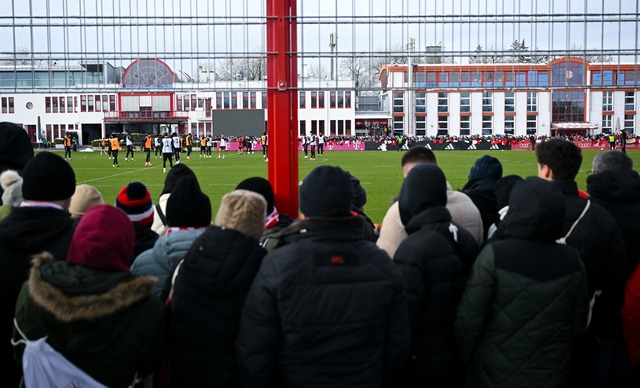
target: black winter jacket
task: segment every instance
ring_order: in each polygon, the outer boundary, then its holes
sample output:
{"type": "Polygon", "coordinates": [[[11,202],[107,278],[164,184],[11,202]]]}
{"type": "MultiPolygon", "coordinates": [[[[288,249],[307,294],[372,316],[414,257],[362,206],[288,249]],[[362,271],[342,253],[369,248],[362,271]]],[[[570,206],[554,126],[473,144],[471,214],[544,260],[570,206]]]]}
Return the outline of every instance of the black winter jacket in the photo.
{"type": "Polygon", "coordinates": [[[640,175],[634,171],[628,170],[626,171],[608,171],[589,176],[587,180],[587,189],[593,202],[598,204],[607,210],[617,222],[621,230],[626,247],[629,260],[628,264],[632,273],[640,260],[640,229],[638,225],[640,218],[640,175]]]}
{"type": "MultiPolygon", "coordinates": [[[[620,310],[623,303],[625,283],[630,276],[625,247],[621,232],[616,222],[608,212],[592,200],[590,207],[584,217],[576,226],[567,240],[567,244],[578,249],[586,270],[590,297],[598,290],[603,293],[597,297],[593,310],[589,331],[596,336],[616,337],[621,335],[621,329],[620,310]]],[[[587,200],[578,196],[577,184],[573,181],[553,181],[562,190],[566,208],[562,236],[566,235],[585,207],[587,200]]]]}
{"type": "Polygon", "coordinates": [[[241,378],[244,386],[253,387],[274,385],[280,387],[380,387],[407,357],[410,343],[407,308],[399,273],[385,252],[376,247],[374,243],[362,239],[362,220],[358,217],[339,218],[310,218],[294,223],[284,231],[283,245],[269,253],[264,259],[250,291],[243,311],[237,349],[241,378]]]}
{"type": "Polygon", "coordinates": [[[257,272],[265,252],[256,241],[236,231],[215,226],[209,226],[204,233],[197,238],[187,253],[176,277],[173,296],[171,301],[172,319],[170,334],[170,349],[172,368],[171,386],[182,387],[212,386],[219,387],[235,387],[239,386],[235,356],[235,343],[238,331],[241,312],[249,289],[257,272]]]}
{"type": "Polygon", "coordinates": [[[461,191],[469,197],[480,212],[483,225],[483,237],[486,242],[488,235],[488,231],[491,225],[495,223],[497,212],[496,187],[497,181],[490,179],[476,179],[467,182],[461,191]]]}
{"type": "Polygon", "coordinates": [[[414,216],[406,227],[409,236],[401,243],[394,257],[394,261],[400,270],[407,295],[412,335],[411,373],[415,375],[436,375],[459,373],[458,360],[453,331],[453,324],[457,307],[465,287],[467,273],[476,257],[478,251],[475,239],[467,230],[452,223],[450,214],[444,206],[437,206],[426,210],[414,216]]]}
{"type": "Polygon", "coordinates": [[[74,224],[69,214],[65,211],[47,207],[14,207],[11,212],[0,224],[0,343],[0,363],[7,366],[9,371],[2,381],[9,386],[17,386],[22,373],[13,357],[13,351],[10,341],[12,330],[16,301],[22,285],[27,280],[31,264],[32,256],[43,251],[49,251],[56,260],[66,260],[68,250],[74,231],[74,224]]]}

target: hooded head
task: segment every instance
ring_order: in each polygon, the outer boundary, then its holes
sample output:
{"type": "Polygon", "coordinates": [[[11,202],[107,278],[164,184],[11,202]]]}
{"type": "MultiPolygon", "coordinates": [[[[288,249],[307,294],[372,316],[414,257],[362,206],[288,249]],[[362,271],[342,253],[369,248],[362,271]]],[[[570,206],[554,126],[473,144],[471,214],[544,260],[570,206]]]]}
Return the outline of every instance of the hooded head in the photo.
{"type": "Polygon", "coordinates": [[[484,155],[476,160],[476,161],[470,170],[468,177],[468,181],[474,180],[485,179],[492,180],[496,181],[502,177],[503,170],[500,161],[496,158],[489,155],[484,155]]]}
{"type": "Polygon", "coordinates": [[[302,181],[299,187],[300,205],[300,209],[303,214],[308,217],[342,217],[350,215],[353,196],[352,182],[349,174],[338,167],[332,166],[320,166],[311,171],[307,177],[302,181]]]}
{"type": "Polygon", "coordinates": [[[225,228],[234,230],[243,234],[255,240],[259,240],[265,229],[265,225],[264,220],[266,216],[266,202],[263,196],[257,193],[246,190],[236,190],[223,196],[215,221],[215,225],[225,228]]]}
{"type": "Polygon", "coordinates": [[[267,203],[267,214],[272,214],[274,207],[274,194],[273,189],[269,181],[263,178],[259,177],[252,177],[244,180],[237,185],[236,190],[246,190],[254,192],[259,194],[263,196],[267,203]]]}
{"type": "Polygon", "coordinates": [[[178,180],[166,204],[166,217],[169,226],[176,227],[202,227],[207,226],[212,222],[210,198],[202,192],[197,180],[194,176],[181,176],[178,180]]]}
{"type": "Polygon", "coordinates": [[[403,224],[407,225],[414,216],[430,208],[438,206],[445,206],[447,202],[446,187],[446,178],[442,170],[436,164],[422,163],[414,166],[409,172],[402,185],[398,201],[401,219],[403,224]]]}
{"type": "Polygon", "coordinates": [[[529,177],[515,183],[509,197],[509,209],[505,219],[501,222],[504,236],[536,241],[554,241],[561,237],[564,217],[566,210],[565,202],[561,190],[553,183],[537,177],[529,177]]]}
{"type": "Polygon", "coordinates": [[[362,186],[360,180],[356,177],[350,174],[349,174],[351,179],[352,187],[354,195],[353,198],[353,204],[355,208],[359,209],[363,208],[367,201],[367,195],[366,191],[362,186]]]}
{"type": "Polygon", "coordinates": [[[182,163],[173,166],[169,171],[165,179],[164,186],[162,192],[164,194],[171,193],[176,184],[180,177],[185,176],[191,176],[196,177],[195,173],[187,166],[182,163]]]}
{"type": "Polygon", "coordinates": [[[0,122],[0,171],[8,169],[12,169],[20,171],[24,168],[28,161],[32,159],[34,155],[31,141],[25,129],[16,124],[9,122],[0,122]]]}
{"type": "Polygon", "coordinates": [[[69,249],[67,260],[69,264],[79,265],[96,270],[111,272],[128,272],[133,259],[134,237],[134,231],[132,223],[124,212],[113,206],[104,204],[91,207],[83,216],[77,226],[69,249]]]}

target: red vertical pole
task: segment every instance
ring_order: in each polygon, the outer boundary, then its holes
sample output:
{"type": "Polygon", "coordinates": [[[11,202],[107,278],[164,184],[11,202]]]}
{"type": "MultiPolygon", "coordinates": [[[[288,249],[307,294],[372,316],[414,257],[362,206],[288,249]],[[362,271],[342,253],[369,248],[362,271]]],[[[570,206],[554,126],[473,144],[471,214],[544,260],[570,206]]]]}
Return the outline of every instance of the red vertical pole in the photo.
{"type": "Polygon", "coordinates": [[[268,156],[268,178],[274,189],[276,206],[280,212],[285,213],[294,218],[298,216],[298,166],[297,143],[298,121],[296,100],[297,86],[297,32],[296,17],[297,9],[296,0],[267,0],[267,50],[268,124],[267,128],[269,141],[268,156]]]}

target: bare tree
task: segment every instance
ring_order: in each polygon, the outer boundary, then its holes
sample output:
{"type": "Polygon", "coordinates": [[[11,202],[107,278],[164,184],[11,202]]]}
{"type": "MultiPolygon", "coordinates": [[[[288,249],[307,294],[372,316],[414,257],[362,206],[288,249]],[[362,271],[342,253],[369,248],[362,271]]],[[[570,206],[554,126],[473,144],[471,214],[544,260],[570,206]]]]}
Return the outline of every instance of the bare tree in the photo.
{"type": "Polygon", "coordinates": [[[582,51],[585,52],[586,60],[591,63],[610,63],[614,61],[614,58],[611,56],[603,53],[599,54],[591,54],[600,50],[594,49],[588,50],[590,54],[587,54],[580,44],[573,43],[570,47],[570,51],[574,52],[578,52],[582,51]]]}
{"type": "Polygon", "coordinates": [[[470,56],[470,63],[500,63],[504,62],[504,57],[498,54],[498,52],[494,46],[492,45],[485,50],[481,45],[478,45],[475,50],[475,55],[470,56]]]}
{"type": "Polygon", "coordinates": [[[314,64],[309,64],[307,67],[307,72],[306,76],[313,79],[323,79],[328,77],[329,75],[329,71],[326,66],[320,63],[312,63],[314,64]]]}
{"type": "Polygon", "coordinates": [[[356,96],[358,96],[361,90],[366,89],[370,89],[375,85],[378,69],[373,68],[373,64],[370,58],[360,57],[343,58],[340,63],[340,76],[351,78],[354,82],[356,96]]]}
{"type": "Polygon", "coordinates": [[[6,54],[0,61],[3,65],[16,65],[20,66],[29,65],[38,65],[42,62],[40,60],[32,59],[32,55],[29,49],[25,47],[17,47],[15,54],[6,54]]]}

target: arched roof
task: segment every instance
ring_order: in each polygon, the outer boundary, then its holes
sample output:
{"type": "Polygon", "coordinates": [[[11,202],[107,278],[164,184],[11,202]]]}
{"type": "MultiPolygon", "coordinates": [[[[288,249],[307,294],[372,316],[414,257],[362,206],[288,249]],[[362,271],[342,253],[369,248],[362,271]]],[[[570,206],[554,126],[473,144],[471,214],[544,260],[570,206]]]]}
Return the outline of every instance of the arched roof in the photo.
{"type": "Polygon", "coordinates": [[[122,79],[123,87],[145,87],[149,88],[160,87],[171,87],[175,80],[175,76],[173,72],[166,63],[158,59],[147,58],[149,59],[139,59],[130,64],[124,72],[122,79]]]}

